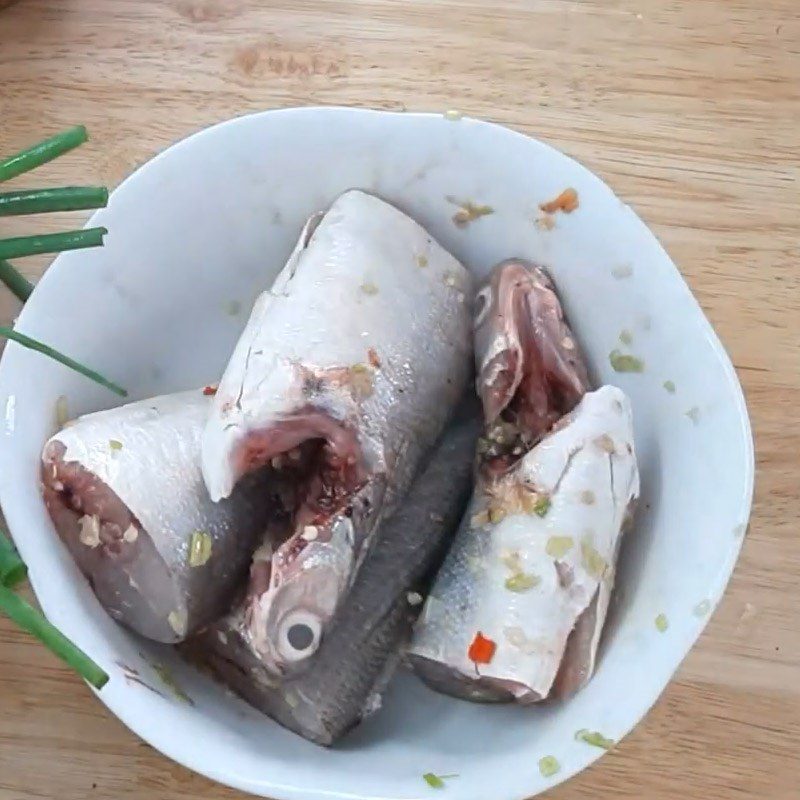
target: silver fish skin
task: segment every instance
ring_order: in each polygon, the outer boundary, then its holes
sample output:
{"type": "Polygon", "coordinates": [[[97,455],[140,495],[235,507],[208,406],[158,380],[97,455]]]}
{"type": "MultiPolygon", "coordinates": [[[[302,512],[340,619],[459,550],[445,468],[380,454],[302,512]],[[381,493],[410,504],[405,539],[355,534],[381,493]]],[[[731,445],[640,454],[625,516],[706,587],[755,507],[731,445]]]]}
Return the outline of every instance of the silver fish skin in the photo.
{"type": "Polygon", "coordinates": [[[192,658],[204,665],[251,704],[296,733],[320,745],[331,746],[380,704],[380,695],[391,678],[415,616],[421,606],[408,604],[411,591],[424,591],[427,575],[439,565],[466,505],[472,488],[472,458],[481,424],[477,403],[463,406],[457,419],[449,426],[394,514],[382,524],[347,597],[340,607],[319,648],[301,672],[278,679],[251,646],[245,610],[240,608],[187,645],[192,658]]]}
{"type": "Polygon", "coordinates": [[[44,446],[41,471],[44,500],[58,533],[109,614],[126,627],[159,642],[176,643],[229,610],[237,585],[245,580],[252,551],[263,535],[274,500],[266,474],[254,475],[221,504],[211,502],[200,473],[200,440],[212,399],[200,389],[136,402],[106,411],[85,415],[69,423],[44,446]]]}
{"type": "Polygon", "coordinates": [[[605,386],[584,396],[578,406],[507,474],[476,495],[417,624],[410,653],[416,671],[435,688],[470,699],[536,702],[550,695],[562,666],[570,637],[587,610],[593,622],[581,635],[588,640],[572,645],[581,662],[562,667],[575,672],[568,693],[582,686],[591,674],[613,584],[614,566],[622,530],[639,490],[630,403],[621,389],[605,386]],[[496,644],[490,663],[476,663],[470,659],[470,646],[478,634],[496,644]]]}
{"type": "Polygon", "coordinates": [[[439,435],[463,393],[471,368],[471,318],[472,282],[469,272],[412,219],[377,197],[355,190],[342,194],[325,213],[309,220],[290,259],[270,290],[260,296],[223,376],[203,436],[201,468],[212,499],[225,498],[244,474],[266,463],[293,473],[306,494],[298,500],[294,527],[286,541],[263,551],[252,572],[247,615],[255,648],[278,676],[298,667],[316,651],[324,631],[351,585],[373,533],[407,489],[424,454],[439,435]],[[305,635],[291,642],[287,632],[302,625],[305,635]]]}
{"type": "Polygon", "coordinates": [[[586,395],[590,380],[577,343],[566,321],[551,278],[542,268],[516,258],[499,264],[476,297],[475,354],[486,428],[478,448],[478,481],[472,502],[416,627],[408,657],[417,674],[437,690],[470,700],[535,702],[549,696],[566,696],[578,690],[591,676],[612,586],[617,549],[639,491],[629,400],[620,390],[610,386],[586,395]],[[489,655],[470,652],[479,635],[492,641],[495,651],[489,655]]]}

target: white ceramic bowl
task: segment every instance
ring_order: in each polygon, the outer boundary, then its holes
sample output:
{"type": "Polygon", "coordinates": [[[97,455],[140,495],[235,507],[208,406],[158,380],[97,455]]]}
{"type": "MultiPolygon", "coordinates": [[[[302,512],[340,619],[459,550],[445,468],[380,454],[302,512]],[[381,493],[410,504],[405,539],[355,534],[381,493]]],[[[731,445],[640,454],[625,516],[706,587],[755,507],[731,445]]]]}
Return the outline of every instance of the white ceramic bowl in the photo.
{"type": "Polygon", "coordinates": [[[274,798],[415,798],[432,796],[422,773],[456,773],[447,783],[447,798],[509,800],[536,794],[586,767],[603,752],[575,739],[577,729],[597,730],[617,741],[648,711],[702,630],[732,572],[749,512],[753,474],[752,442],[744,400],[730,361],[673,263],[635,213],[584,167],[540,142],[500,127],[475,120],[346,109],[303,109],[266,112],[226,122],[184,140],[142,167],[113,193],[109,206],[90,220],[110,229],[104,249],[64,254],[50,268],[19,318],[19,330],[56,344],[129,388],[134,399],[217,380],[253,301],[281,267],[305,218],[351,187],[363,187],[401,205],[480,277],[498,260],[519,254],[549,266],[597,378],[620,385],[632,397],[643,492],[635,528],[624,544],[616,597],[596,675],[588,687],[570,702],[528,709],[472,705],[434,694],[407,674],[393,682],[383,709],[334,750],[321,750],[275,725],[182,663],[170,650],[142,642],[115,625],[104,613],[53,531],[40,498],[37,475],[41,446],[53,429],[56,398],[66,395],[71,415],[114,405],[118,398],[50,361],[11,343],[0,365],[0,501],[45,613],[109,672],[112,680],[98,696],[124,723],[165,755],[222,783],[274,798]],[[556,213],[552,231],[536,225],[538,206],[568,187],[578,190],[580,207],[571,214],[556,213]],[[616,374],[608,361],[623,329],[634,336],[630,350],[647,364],[642,374],[616,374]],[[457,209],[448,198],[490,205],[495,211],[460,230],[451,219],[457,209]],[[194,705],[178,702],[149,664],[156,659],[167,665],[194,705]],[[541,776],[537,761],[555,755],[562,769],[551,778],[541,776]],[[160,695],[125,677],[121,663],[136,669],[160,695]],[[665,633],[654,625],[659,613],[670,621],[665,633]]]}

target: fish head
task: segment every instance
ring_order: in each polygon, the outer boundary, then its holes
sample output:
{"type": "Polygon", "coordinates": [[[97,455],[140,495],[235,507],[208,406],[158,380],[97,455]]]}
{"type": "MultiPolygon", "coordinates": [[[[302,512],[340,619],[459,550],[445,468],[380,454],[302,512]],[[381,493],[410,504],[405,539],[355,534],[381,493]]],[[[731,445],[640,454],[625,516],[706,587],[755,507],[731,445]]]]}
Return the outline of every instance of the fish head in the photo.
{"type": "Polygon", "coordinates": [[[539,439],[555,421],[574,407],[586,391],[589,384],[587,371],[575,339],[567,324],[551,278],[543,268],[518,258],[499,263],[494,269],[489,280],[477,294],[474,319],[477,389],[483,405],[486,422],[491,425],[502,418],[516,424],[534,441],[539,439]]]}
{"type": "Polygon", "coordinates": [[[324,526],[306,525],[278,548],[269,561],[255,560],[251,576],[248,624],[252,643],[263,662],[273,673],[282,674],[298,668],[317,651],[325,631],[351,581],[357,555],[352,518],[340,514],[324,526]]]}

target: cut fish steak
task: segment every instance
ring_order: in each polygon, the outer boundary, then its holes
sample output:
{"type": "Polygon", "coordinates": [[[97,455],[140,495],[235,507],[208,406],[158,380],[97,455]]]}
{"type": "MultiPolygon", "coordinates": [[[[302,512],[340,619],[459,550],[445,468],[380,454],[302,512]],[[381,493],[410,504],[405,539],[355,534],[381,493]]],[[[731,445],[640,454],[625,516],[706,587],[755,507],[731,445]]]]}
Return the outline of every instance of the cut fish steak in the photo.
{"type": "Polygon", "coordinates": [[[42,458],[42,480],[45,503],[57,531],[111,617],[146,637],[171,644],[178,641],[227,612],[238,585],[245,579],[250,558],[276,502],[265,472],[249,476],[224,503],[211,502],[200,473],[200,439],[211,401],[200,389],[155,398],[80,417],[47,441],[42,458]]]}
{"type": "Polygon", "coordinates": [[[621,539],[639,492],[630,402],[621,390],[607,385],[586,395],[587,373],[547,273],[531,265],[516,261],[500,264],[479,296],[476,341],[479,390],[483,400],[486,430],[479,447],[479,479],[472,502],[416,626],[408,657],[418,675],[437,690],[470,700],[533,703],[551,696],[568,696],[590,679],[614,581],[614,568],[621,539]]]}
{"type": "Polygon", "coordinates": [[[222,378],[203,437],[202,470],[212,499],[226,498],[243,476],[267,463],[293,474],[304,487],[295,507],[294,525],[286,541],[263,547],[253,566],[246,614],[253,646],[276,675],[298,667],[315,652],[325,629],[349,588],[377,526],[406,491],[423,455],[439,435],[463,393],[471,368],[471,279],[468,271],[412,219],[379,198],[354,190],[341,195],[326,212],[309,220],[292,255],[271,289],[260,296],[222,378]]]}

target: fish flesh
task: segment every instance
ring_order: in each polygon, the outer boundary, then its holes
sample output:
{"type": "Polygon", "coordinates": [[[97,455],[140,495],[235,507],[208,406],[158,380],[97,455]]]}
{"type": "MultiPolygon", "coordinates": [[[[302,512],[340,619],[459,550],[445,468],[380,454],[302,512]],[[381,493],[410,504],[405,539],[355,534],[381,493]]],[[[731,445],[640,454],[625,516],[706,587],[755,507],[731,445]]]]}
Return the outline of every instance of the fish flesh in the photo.
{"type": "Polygon", "coordinates": [[[417,674],[436,690],[469,700],[532,703],[552,696],[565,697],[580,689],[591,677],[612,588],[618,548],[639,491],[630,402],[620,389],[608,385],[589,393],[586,370],[547,273],[532,265],[514,260],[498,266],[478,299],[476,337],[479,391],[483,401],[486,431],[479,445],[478,480],[473,498],[416,626],[407,657],[417,674]]]}
{"type": "Polygon", "coordinates": [[[471,372],[471,275],[415,221],[378,198],[355,189],[340,196],[324,214],[312,217],[303,229],[298,244],[271,289],[260,295],[222,378],[202,439],[202,471],[212,500],[227,497],[243,476],[267,463],[290,476],[302,490],[293,511],[294,524],[285,541],[265,545],[252,566],[246,614],[252,642],[260,658],[277,676],[298,668],[316,652],[322,636],[369,549],[373,532],[406,492],[424,454],[436,440],[463,393],[471,372]]]}
{"type": "Polygon", "coordinates": [[[330,746],[380,705],[380,697],[397,664],[401,644],[407,640],[413,618],[420,609],[427,575],[439,565],[467,503],[472,489],[472,460],[482,425],[476,399],[462,406],[456,419],[449,425],[426,464],[421,469],[401,504],[375,534],[375,543],[360,569],[351,591],[341,606],[315,655],[301,672],[278,680],[252,647],[244,609],[239,609],[198,636],[197,640],[187,644],[193,659],[204,665],[251,704],[300,735],[318,744],[330,746]]]}
{"type": "Polygon", "coordinates": [[[211,502],[200,473],[200,440],[212,399],[201,389],[134,402],[115,409],[85,415],[66,425],[44,447],[41,471],[44,499],[55,528],[104,607],[115,620],[146,637],[160,642],[175,643],[227,612],[239,585],[245,580],[252,553],[266,530],[266,521],[279,501],[265,472],[251,475],[224,503],[211,502]]]}
{"type": "Polygon", "coordinates": [[[511,259],[497,265],[475,299],[475,356],[478,373],[477,388],[482,401],[487,426],[500,426],[487,431],[487,437],[497,445],[505,442],[505,446],[530,448],[561,416],[572,410],[587,390],[589,382],[586,366],[575,338],[567,323],[551,277],[544,269],[524,261],[511,259]]]}

